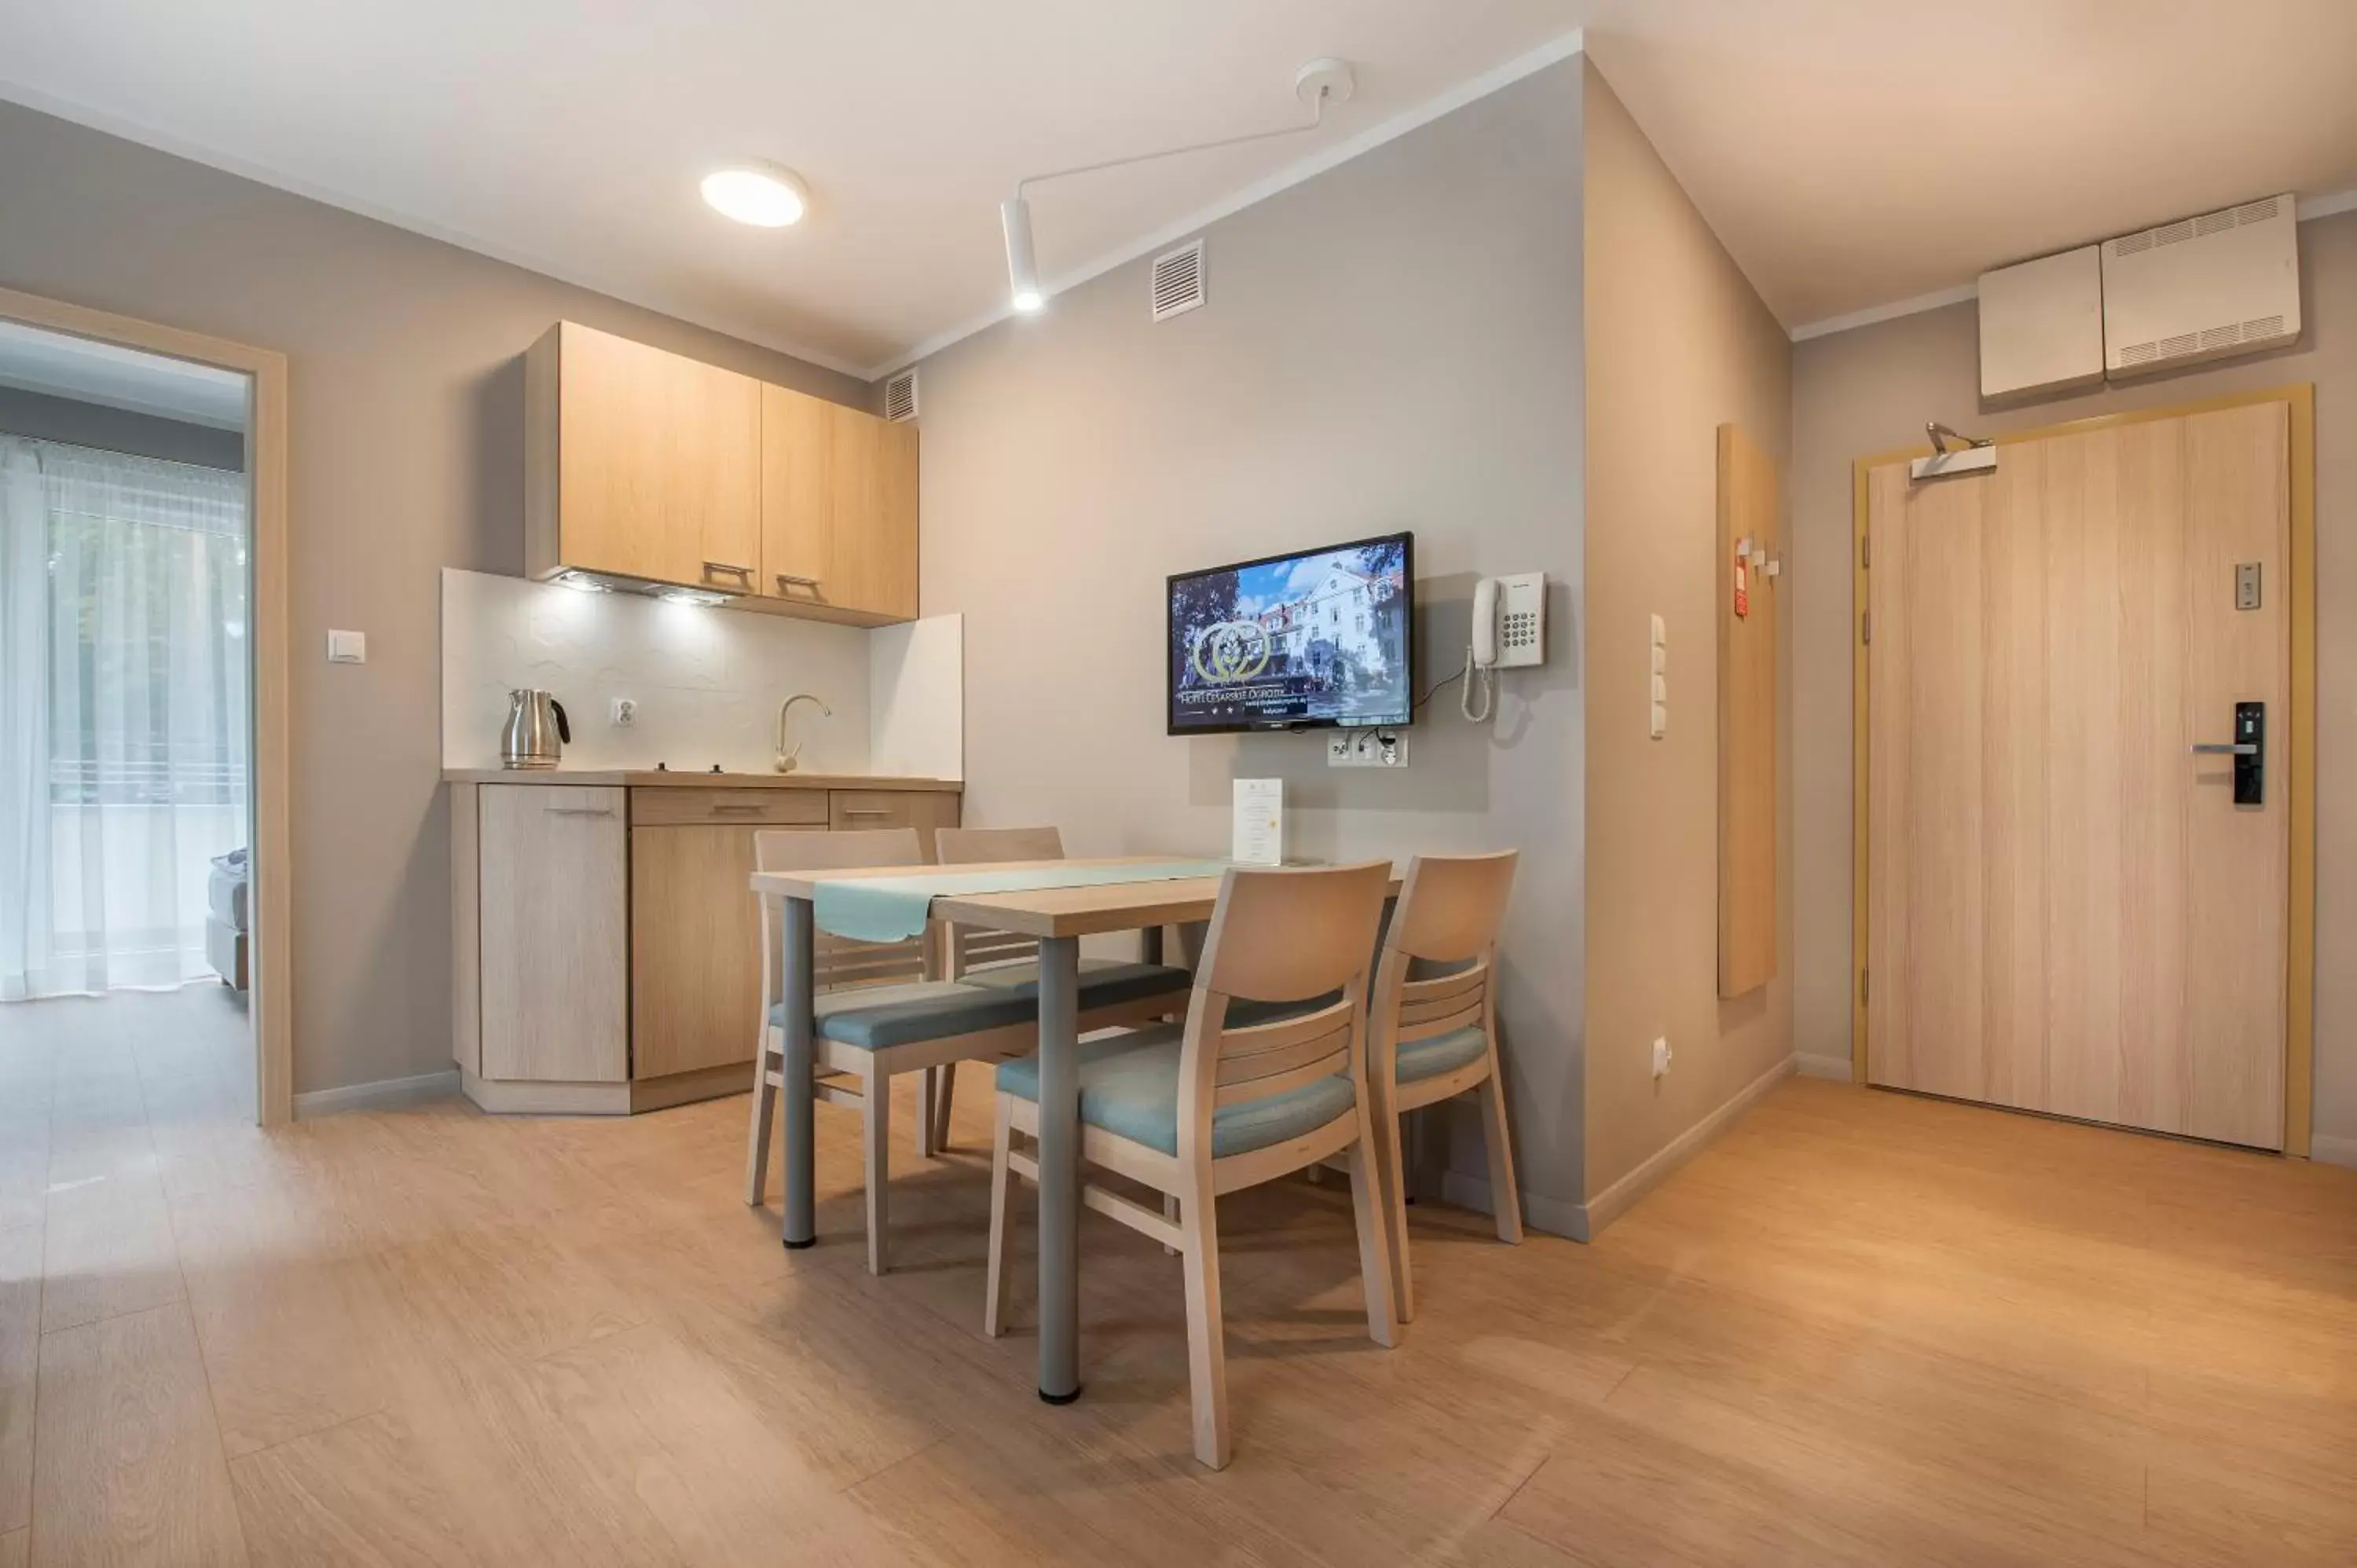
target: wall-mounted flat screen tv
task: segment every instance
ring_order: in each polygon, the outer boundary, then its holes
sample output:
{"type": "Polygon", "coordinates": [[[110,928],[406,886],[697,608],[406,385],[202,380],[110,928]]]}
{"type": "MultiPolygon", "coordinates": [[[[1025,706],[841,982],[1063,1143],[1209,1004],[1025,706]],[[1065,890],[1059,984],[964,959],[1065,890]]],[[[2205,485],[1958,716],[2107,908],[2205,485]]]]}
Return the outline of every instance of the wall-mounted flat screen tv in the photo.
{"type": "Polygon", "coordinates": [[[1414,536],[1404,532],[1173,575],[1168,588],[1168,730],[1174,735],[1337,726],[1400,726],[1412,720],[1414,536]]]}

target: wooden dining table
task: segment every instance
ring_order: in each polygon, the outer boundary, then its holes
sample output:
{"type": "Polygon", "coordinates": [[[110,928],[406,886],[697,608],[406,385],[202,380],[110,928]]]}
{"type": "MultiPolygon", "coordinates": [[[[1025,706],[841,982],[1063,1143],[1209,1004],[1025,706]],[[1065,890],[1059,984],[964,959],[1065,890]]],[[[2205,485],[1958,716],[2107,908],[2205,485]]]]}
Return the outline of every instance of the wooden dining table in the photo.
{"type": "MultiPolygon", "coordinates": [[[[1162,929],[1200,925],[1212,916],[1222,878],[1206,875],[1002,892],[939,895],[931,901],[932,919],[1028,935],[1039,940],[1038,1014],[1039,1079],[1038,1155],[1039,1393],[1048,1403],[1071,1403],[1082,1391],[1078,1356],[1079,1072],[1079,948],[1082,937],[1133,930],[1147,932],[1146,958],[1158,961],[1162,929]]],[[[1001,870],[1162,865],[1169,855],[752,874],[755,893],[782,899],[780,996],[783,1011],[783,1084],[780,1100],[783,1159],[783,1240],[790,1249],[815,1240],[813,1136],[814,1086],[813,945],[817,884],[848,878],[952,876],[1001,870]]]]}

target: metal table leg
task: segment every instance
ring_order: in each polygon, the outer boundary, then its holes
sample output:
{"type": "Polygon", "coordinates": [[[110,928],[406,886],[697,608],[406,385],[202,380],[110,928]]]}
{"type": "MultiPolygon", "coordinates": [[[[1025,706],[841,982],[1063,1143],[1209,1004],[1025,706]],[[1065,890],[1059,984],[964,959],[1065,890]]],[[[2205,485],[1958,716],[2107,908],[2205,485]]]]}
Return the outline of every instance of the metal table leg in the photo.
{"type": "Polygon", "coordinates": [[[810,900],[788,897],[783,902],[780,1002],[782,1005],[782,1084],[780,1099],[783,1173],[782,1234],[785,1248],[802,1249],[814,1244],[814,1132],[813,906],[810,900]]]}
{"type": "Polygon", "coordinates": [[[1050,937],[1039,942],[1039,1079],[1038,1159],[1038,1219],[1039,1346],[1039,1390],[1041,1400],[1058,1405],[1079,1398],[1077,1234],[1079,1203],[1078,1054],[1078,940],[1050,937]]]}

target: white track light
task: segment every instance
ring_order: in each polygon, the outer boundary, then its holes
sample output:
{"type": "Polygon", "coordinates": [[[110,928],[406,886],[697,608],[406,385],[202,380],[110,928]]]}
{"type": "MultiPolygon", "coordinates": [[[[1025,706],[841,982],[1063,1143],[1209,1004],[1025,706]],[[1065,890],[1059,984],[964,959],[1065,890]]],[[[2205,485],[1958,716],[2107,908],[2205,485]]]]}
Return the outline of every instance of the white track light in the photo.
{"type": "Polygon", "coordinates": [[[1353,94],[1356,81],[1350,66],[1338,59],[1323,58],[1307,63],[1296,72],[1293,85],[1297,99],[1311,111],[1308,122],[1155,152],[1125,156],[1024,177],[1017,182],[1014,197],[1001,204],[1013,308],[1019,312],[1035,312],[1045,303],[1036,267],[1029,208],[1022,191],[1029,185],[1187,154],[1305,134],[1321,128],[1328,107],[1347,102],[1353,94]]]}
{"type": "Polygon", "coordinates": [[[1001,208],[1013,307],[1021,312],[1032,312],[1039,309],[1044,300],[1039,287],[1034,252],[1030,212],[1028,200],[1018,196],[1003,202],[1001,208]]]}

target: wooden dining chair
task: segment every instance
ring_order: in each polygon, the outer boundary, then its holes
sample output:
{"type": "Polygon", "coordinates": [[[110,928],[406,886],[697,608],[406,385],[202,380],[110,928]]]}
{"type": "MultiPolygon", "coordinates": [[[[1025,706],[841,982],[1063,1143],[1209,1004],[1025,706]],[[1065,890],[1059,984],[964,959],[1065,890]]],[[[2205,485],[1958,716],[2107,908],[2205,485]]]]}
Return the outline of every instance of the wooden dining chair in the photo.
{"type": "MultiPolygon", "coordinates": [[[[1231,1458],[1215,1199],[1347,1153],[1370,1337],[1388,1348],[1398,1340],[1386,1248],[1390,1230],[1372,1156],[1374,1131],[1365,1083],[1367,979],[1390,867],[1376,864],[1318,869],[1230,869],[1224,876],[1184,1021],[1082,1045],[1080,1064],[1081,1156],[1089,1164],[1178,1200],[1176,1220],[1099,1183],[1083,1182],[1083,1203],[1182,1254],[1195,1455],[1207,1466],[1223,1467],[1231,1458]],[[1231,1003],[1297,1004],[1332,993],[1334,1001],[1267,1022],[1232,1026],[1231,1003]]],[[[985,1333],[995,1337],[1005,1326],[1014,1176],[1038,1181],[1037,1155],[1017,1150],[1014,1136],[1038,1137],[1038,1060],[1030,1057],[998,1068],[985,1333]]]]}
{"type": "MultiPolygon", "coordinates": [[[[868,943],[821,933],[813,936],[816,1095],[824,1101],[858,1107],[862,1112],[868,1269],[878,1275],[888,1268],[888,1143],[891,1078],[961,1059],[1002,1059],[1037,1047],[1037,987],[971,985],[933,978],[932,933],[890,943],[868,943]]],[[[784,1086],[779,898],[761,897],[762,986],[748,1152],[747,1202],[758,1208],[763,1199],[779,1091],[784,1086]]],[[[916,829],[838,832],[772,830],[756,833],[755,856],[758,870],[814,872],[925,864],[916,829]]],[[[1151,1006],[1104,1006],[1085,1016],[1095,1028],[1155,1017],[1151,1006]]]]}
{"type": "MultiPolygon", "coordinates": [[[[1037,985],[1039,941],[1033,937],[959,923],[946,925],[942,939],[947,977],[971,983],[993,985],[1037,985]]],[[[1085,1029],[1092,1014],[1108,1006],[1122,1007],[1158,996],[1169,1001],[1169,1015],[1178,1015],[1192,984],[1192,974],[1184,968],[1086,956],[1081,961],[1080,1000],[1085,1029]]],[[[945,866],[1065,858],[1060,832],[1054,826],[1006,828],[941,828],[935,832],[936,860],[945,866]]],[[[927,1074],[920,1093],[921,1152],[930,1155],[948,1147],[957,1063],[949,1063],[927,1074]]]]}
{"type": "Polygon", "coordinates": [[[1406,1178],[1400,1130],[1405,1113],[1469,1091],[1480,1094],[1497,1234],[1502,1242],[1520,1243],[1522,1226],[1497,1046],[1495,988],[1497,942],[1519,856],[1512,851],[1477,856],[1418,856],[1413,861],[1388,928],[1373,982],[1368,1074],[1385,1211],[1390,1220],[1394,1297],[1401,1321],[1413,1320],[1414,1309],[1405,1213],[1406,1178]]]}

